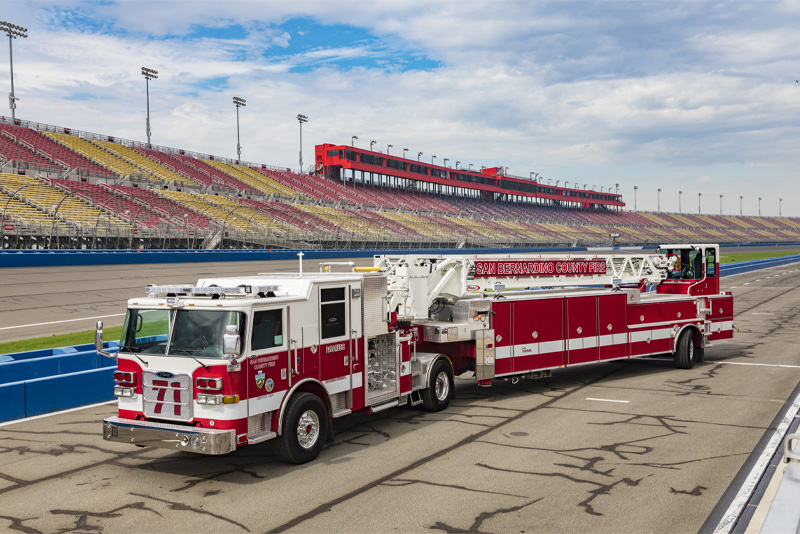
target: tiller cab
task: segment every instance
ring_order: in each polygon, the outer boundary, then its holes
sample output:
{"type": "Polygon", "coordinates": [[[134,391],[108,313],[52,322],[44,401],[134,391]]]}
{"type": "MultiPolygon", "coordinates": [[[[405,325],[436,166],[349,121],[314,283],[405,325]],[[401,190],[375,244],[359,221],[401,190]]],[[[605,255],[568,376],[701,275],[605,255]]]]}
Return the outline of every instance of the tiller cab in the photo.
{"type": "MultiPolygon", "coordinates": [[[[454,393],[454,375],[473,377],[480,386],[490,386],[496,379],[545,378],[555,369],[642,356],[671,355],[680,369],[701,361],[710,341],[733,337],[733,297],[719,290],[718,245],[663,245],[656,252],[610,253],[475,255],[376,255],[373,267],[359,268],[340,263],[323,264],[321,273],[276,274],[202,279],[195,284],[150,285],[143,297],[130,299],[119,348],[114,393],[118,400],[118,415],[103,421],[104,440],[214,455],[229,453],[243,446],[274,440],[277,458],[301,464],[314,459],[333,437],[332,420],[352,413],[377,413],[396,406],[419,405],[430,412],[446,409],[454,393]]],[[[98,323],[97,343],[102,343],[102,323],[98,323]]]]}

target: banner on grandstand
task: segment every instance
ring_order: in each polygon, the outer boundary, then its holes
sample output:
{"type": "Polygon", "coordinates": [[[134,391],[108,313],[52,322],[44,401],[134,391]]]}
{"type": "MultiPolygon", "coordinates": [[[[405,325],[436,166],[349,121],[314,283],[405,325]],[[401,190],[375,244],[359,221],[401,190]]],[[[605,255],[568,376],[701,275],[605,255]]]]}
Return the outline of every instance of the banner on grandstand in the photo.
{"type": "Polygon", "coordinates": [[[481,260],[474,263],[474,277],[508,276],[544,276],[567,275],[599,275],[606,274],[606,260],[481,260]]]}

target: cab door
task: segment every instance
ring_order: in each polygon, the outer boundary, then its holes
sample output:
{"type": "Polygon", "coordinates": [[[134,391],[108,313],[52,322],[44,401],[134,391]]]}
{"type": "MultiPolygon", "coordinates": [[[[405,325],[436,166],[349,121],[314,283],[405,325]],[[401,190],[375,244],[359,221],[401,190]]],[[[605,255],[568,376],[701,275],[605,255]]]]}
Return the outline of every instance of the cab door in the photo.
{"type": "Polygon", "coordinates": [[[291,380],[289,362],[288,319],[288,309],[284,307],[271,308],[254,310],[252,317],[248,350],[247,366],[245,371],[247,379],[248,416],[264,414],[278,409],[284,394],[289,388],[291,380]]]}

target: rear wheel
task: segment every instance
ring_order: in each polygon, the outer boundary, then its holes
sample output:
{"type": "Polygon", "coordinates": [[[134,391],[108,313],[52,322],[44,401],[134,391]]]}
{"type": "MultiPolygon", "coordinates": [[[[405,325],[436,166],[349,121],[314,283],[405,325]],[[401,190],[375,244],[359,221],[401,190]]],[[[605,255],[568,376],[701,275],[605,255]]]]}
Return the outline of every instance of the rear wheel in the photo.
{"type": "Polygon", "coordinates": [[[695,353],[694,338],[693,333],[689,330],[685,330],[679,337],[674,358],[676,367],[683,369],[691,369],[698,356],[695,353]]]}
{"type": "Polygon", "coordinates": [[[276,439],[274,451],[277,457],[284,462],[299,464],[308,462],[316,458],[323,448],[329,425],[325,408],[319,397],[309,393],[298,393],[290,400],[286,409],[283,430],[282,434],[276,439]]]}
{"type": "Polygon", "coordinates": [[[453,395],[454,384],[452,368],[446,360],[440,359],[434,365],[431,372],[427,389],[422,391],[423,407],[429,411],[440,411],[446,409],[453,395]]]}

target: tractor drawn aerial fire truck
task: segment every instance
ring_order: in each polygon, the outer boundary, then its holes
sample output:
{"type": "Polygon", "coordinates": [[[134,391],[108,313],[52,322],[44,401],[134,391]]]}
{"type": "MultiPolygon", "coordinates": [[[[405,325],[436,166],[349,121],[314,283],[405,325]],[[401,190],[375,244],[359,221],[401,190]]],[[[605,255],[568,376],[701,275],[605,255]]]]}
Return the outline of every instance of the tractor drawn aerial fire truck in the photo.
{"type": "Polygon", "coordinates": [[[663,245],[655,251],[457,255],[404,254],[374,256],[374,267],[354,267],[352,263],[323,263],[319,273],[302,273],[302,255],[299,273],[201,279],[195,284],[149,285],[143,297],[130,299],[117,356],[102,352],[102,323],[98,323],[96,342],[101,355],[118,358],[114,392],[118,400],[118,415],[103,421],[105,440],[214,455],[273,439],[277,458],[298,464],[313,460],[333,437],[332,419],[353,413],[371,414],[402,405],[420,405],[428,411],[445,410],[454,394],[454,376],[474,377],[479,386],[490,386],[495,380],[549,377],[554,369],[633,357],[671,355],[679,368],[692,368],[712,341],[733,337],[733,296],[719,289],[719,245],[663,245]]]}

